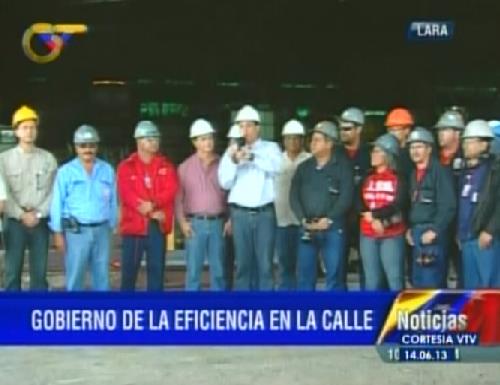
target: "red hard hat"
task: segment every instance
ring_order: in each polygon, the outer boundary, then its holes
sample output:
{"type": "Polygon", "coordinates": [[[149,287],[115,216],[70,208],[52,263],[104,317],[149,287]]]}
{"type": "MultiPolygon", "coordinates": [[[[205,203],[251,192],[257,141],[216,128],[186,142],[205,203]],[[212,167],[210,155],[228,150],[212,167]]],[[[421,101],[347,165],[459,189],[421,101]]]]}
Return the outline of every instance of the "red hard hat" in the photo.
{"type": "Polygon", "coordinates": [[[412,116],[408,109],[402,108],[396,108],[389,112],[386,118],[385,125],[386,127],[399,126],[410,126],[414,125],[414,121],[412,116]]]}

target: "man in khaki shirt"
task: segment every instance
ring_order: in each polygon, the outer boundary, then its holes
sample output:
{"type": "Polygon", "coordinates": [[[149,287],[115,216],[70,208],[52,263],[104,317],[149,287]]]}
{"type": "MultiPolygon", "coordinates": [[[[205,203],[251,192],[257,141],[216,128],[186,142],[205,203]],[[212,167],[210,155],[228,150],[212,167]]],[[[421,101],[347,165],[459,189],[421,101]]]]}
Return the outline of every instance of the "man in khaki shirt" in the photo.
{"type": "Polygon", "coordinates": [[[282,132],[284,151],[283,151],[281,168],[275,179],[275,189],[276,193],[275,204],[275,208],[277,221],[276,242],[276,251],[278,258],[278,288],[281,290],[295,290],[296,286],[296,273],[297,251],[299,246],[300,236],[300,223],[293,212],[290,206],[289,196],[292,179],[299,164],[307,159],[312,155],[303,150],[305,130],[301,122],[293,119],[285,123],[282,132]]]}
{"type": "Polygon", "coordinates": [[[49,230],[47,224],[47,220],[52,191],[52,187],[58,163],[52,154],[35,146],[39,121],[37,113],[27,106],[22,106],[13,115],[12,124],[15,134],[18,139],[18,146],[0,154],[0,170],[6,185],[7,197],[5,208],[6,215],[5,232],[6,251],[5,258],[5,280],[6,290],[21,290],[21,277],[26,246],[29,250],[30,290],[47,290],[46,274],[49,240],[49,230]]]}

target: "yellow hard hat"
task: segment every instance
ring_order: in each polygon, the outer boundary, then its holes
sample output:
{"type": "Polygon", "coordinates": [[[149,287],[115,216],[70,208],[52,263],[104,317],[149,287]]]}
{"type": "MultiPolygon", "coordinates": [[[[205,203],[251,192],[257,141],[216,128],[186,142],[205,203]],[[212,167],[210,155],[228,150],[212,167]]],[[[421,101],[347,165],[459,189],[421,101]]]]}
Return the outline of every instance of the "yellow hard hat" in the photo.
{"type": "Polygon", "coordinates": [[[27,120],[33,120],[37,122],[38,122],[39,118],[36,112],[36,111],[29,107],[24,105],[25,106],[22,106],[14,112],[12,119],[12,127],[15,127],[14,128],[20,123],[27,120]]]}

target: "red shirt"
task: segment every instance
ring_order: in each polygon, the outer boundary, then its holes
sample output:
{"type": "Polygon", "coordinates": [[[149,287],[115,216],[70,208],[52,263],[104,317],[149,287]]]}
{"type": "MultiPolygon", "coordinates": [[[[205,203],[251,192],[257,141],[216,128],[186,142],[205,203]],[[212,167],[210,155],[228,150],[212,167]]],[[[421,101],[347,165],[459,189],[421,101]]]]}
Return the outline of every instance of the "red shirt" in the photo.
{"type": "MultiPolygon", "coordinates": [[[[394,171],[388,169],[379,173],[375,172],[369,175],[365,180],[362,186],[362,197],[364,205],[371,211],[383,208],[388,206],[394,204],[398,193],[399,184],[397,176],[394,171]]],[[[383,238],[401,235],[405,232],[405,225],[403,222],[392,224],[385,228],[383,234],[377,234],[372,228],[371,224],[362,216],[360,225],[361,233],[367,237],[383,238]]]]}
{"type": "Polygon", "coordinates": [[[358,151],[358,149],[346,148],[346,152],[348,156],[350,159],[354,159],[358,151]]]}
{"type": "Polygon", "coordinates": [[[165,233],[171,233],[172,227],[175,196],[178,188],[178,179],[175,167],[167,158],[161,155],[156,155],[148,165],[142,162],[136,152],[128,158],[122,161],[119,165],[117,171],[117,186],[120,203],[121,215],[119,228],[122,235],[146,235],[148,226],[149,218],[144,216],[138,211],[138,207],[141,201],[149,201],[153,202],[155,211],[160,210],[164,212],[165,216],[165,221],[160,223],[160,229],[165,233]]]}
{"type": "Polygon", "coordinates": [[[416,179],[417,183],[420,183],[424,177],[427,170],[427,166],[422,168],[416,167],[416,179]]]}
{"type": "Polygon", "coordinates": [[[445,166],[449,166],[453,157],[454,154],[450,153],[446,153],[443,151],[441,151],[440,154],[440,161],[441,165],[445,166]]]}

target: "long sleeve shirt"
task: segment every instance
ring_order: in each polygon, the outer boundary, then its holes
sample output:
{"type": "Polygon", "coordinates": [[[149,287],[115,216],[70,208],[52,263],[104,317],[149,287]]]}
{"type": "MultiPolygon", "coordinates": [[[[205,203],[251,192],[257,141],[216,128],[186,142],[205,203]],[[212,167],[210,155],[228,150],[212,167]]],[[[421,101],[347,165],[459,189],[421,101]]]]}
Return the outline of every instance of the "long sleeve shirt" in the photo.
{"type": "Polygon", "coordinates": [[[48,216],[54,179],[57,168],[57,162],[53,155],[45,150],[39,148],[35,148],[30,152],[23,151],[21,147],[17,146],[0,154],[0,169],[6,185],[7,193],[7,197],[5,210],[8,217],[19,219],[24,212],[30,210],[36,210],[40,212],[43,218],[48,216]]]}
{"type": "Polygon", "coordinates": [[[409,216],[409,221],[412,226],[422,224],[428,225],[440,235],[447,230],[455,216],[456,204],[456,197],[452,177],[450,171],[440,165],[437,159],[431,158],[429,165],[423,172],[420,180],[418,180],[419,170],[414,169],[411,175],[409,190],[411,205],[409,216]]]}
{"type": "Polygon", "coordinates": [[[259,139],[251,146],[250,150],[254,155],[253,161],[246,161],[238,163],[234,163],[227,151],[224,155],[221,161],[218,172],[218,176],[221,187],[226,190],[230,190],[228,201],[232,203],[247,207],[259,207],[274,202],[275,196],[274,179],[279,170],[281,163],[281,151],[276,143],[259,139]]]}
{"type": "Polygon", "coordinates": [[[144,216],[139,212],[138,207],[142,201],[148,201],[152,203],[155,211],[163,211],[166,220],[158,222],[162,233],[171,233],[173,226],[173,216],[175,199],[178,188],[178,178],[175,166],[167,157],[161,154],[156,154],[149,163],[143,162],[136,151],[119,164],[117,171],[117,183],[120,202],[120,234],[125,235],[142,236],[147,235],[150,219],[149,215],[144,216]]]}
{"type": "Polygon", "coordinates": [[[291,225],[299,225],[300,223],[291,209],[289,197],[292,180],[298,166],[301,163],[312,155],[304,151],[303,151],[292,161],[288,156],[286,152],[283,151],[281,168],[275,179],[275,193],[276,191],[275,208],[278,227],[285,227],[291,225]]]}
{"type": "Polygon", "coordinates": [[[329,162],[321,167],[318,166],[316,158],[312,157],[300,164],[292,180],[292,184],[290,192],[290,200],[292,209],[299,220],[326,217],[332,220],[334,226],[342,227],[345,222],[345,216],[351,205],[353,196],[353,173],[348,160],[342,155],[334,153],[329,162]]]}
{"type": "Polygon", "coordinates": [[[197,154],[193,154],[178,166],[179,188],[176,198],[175,207],[176,218],[180,221],[184,221],[188,214],[195,214],[216,215],[223,214],[226,210],[226,193],[220,186],[217,174],[220,160],[218,156],[209,164],[205,167],[201,159],[197,154]]]}
{"type": "Polygon", "coordinates": [[[53,196],[50,209],[50,219],[49,226],[55,232],[62,232],[62,218],[74,217],[80,223],[99,223],[108,221],[111,228],[115,227],[117,223],[117,200],[115,174],[111,165],[99,159],[95,160],[91,173],[87,173],[78,157],[59,168],[54,185],[53,196]]]}
{"type": "Polygon", "coordinates": [[[365,217],[361,217],[360,222],[360,230],[363,235],[375,238],[382,238],[395,236],[403,234],[406,229],[403,219],[403,212],[404,202],[407,195],[402,177],[399,177],[396,171],[388,169],[380,172],[374,171],[366,177],[361,186],[361,210],[371,212],[373,218],[388,222],[382,234],[378,234],[373,230],[372,225],[365,217]],[[392,223],[391,218],[394,216],[398,217],[399,221],[392,223]]]}

